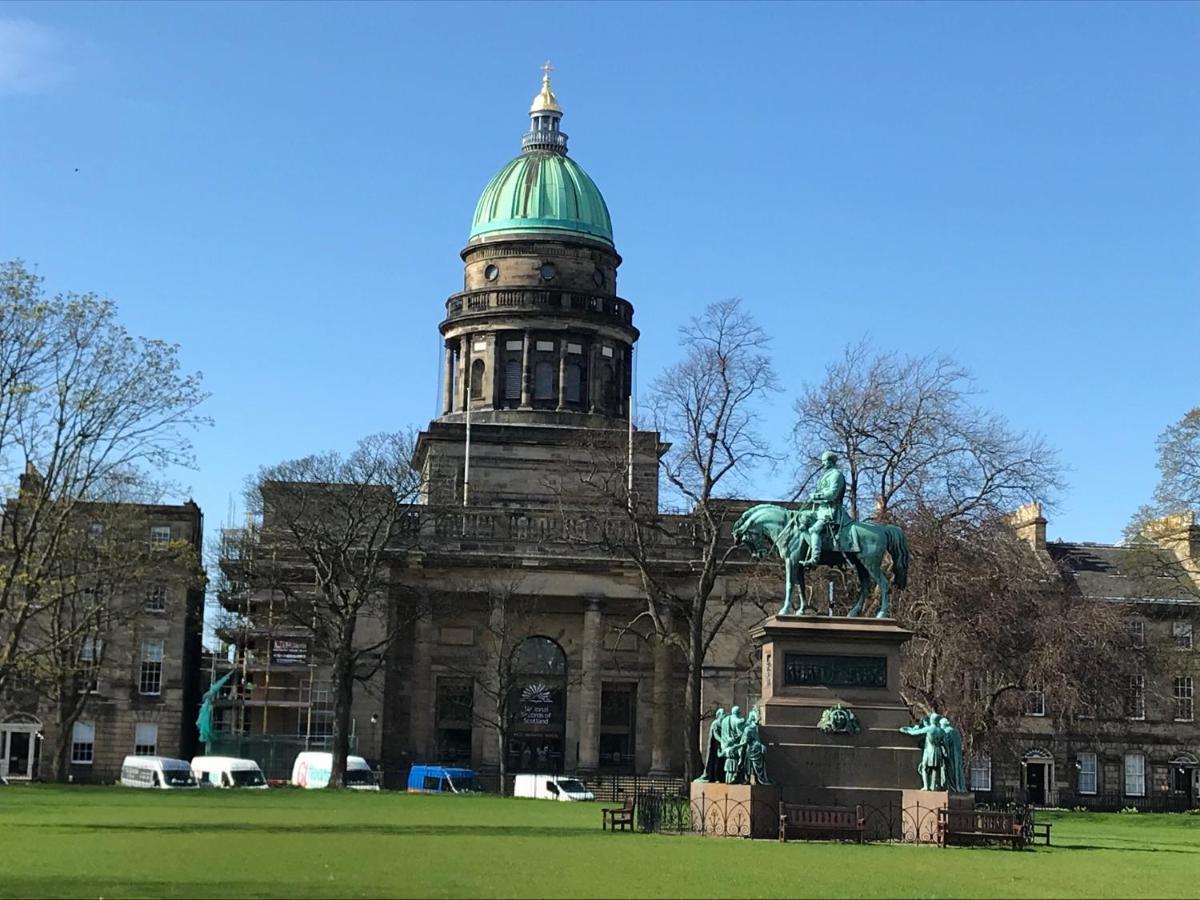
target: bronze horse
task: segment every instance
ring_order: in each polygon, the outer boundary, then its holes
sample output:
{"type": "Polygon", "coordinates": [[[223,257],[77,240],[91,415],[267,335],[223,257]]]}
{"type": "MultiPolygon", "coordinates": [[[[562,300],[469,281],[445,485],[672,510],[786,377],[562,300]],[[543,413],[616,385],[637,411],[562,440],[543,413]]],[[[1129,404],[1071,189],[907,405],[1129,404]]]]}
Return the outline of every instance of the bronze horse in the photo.
{"type": "MultiPolygon", "coordinates": [[[[785,567],[785,599],[779,615],[792,614],[794,584],[799,586],[799,601],[795,615],[813,614],[804,585],[804,571],[809,551],[807,536],[816,514],[810,509],[791,510],[771,504],[758,504],[745,512],[734,525],[733,536],[736,542],[748,547],[753,558],[760,561],[774,548],[783,560],[785,567]]],[[[845,527],[853,530],[852,538],[859,548],[857,552],[824,549],[816,565],[841,565],[845,560],[854,565],[859,577],[860,585],[857,601],[847,615],[856,617],[862,613],[872,584],[879,585],[881,601],[877,618],[890,618],[890,594],[882,563],[885,552],[891,555],[895,587],[902,589],[906,586],[910,558],[905,536],[898,526],[856,521],[845,527]]]]}

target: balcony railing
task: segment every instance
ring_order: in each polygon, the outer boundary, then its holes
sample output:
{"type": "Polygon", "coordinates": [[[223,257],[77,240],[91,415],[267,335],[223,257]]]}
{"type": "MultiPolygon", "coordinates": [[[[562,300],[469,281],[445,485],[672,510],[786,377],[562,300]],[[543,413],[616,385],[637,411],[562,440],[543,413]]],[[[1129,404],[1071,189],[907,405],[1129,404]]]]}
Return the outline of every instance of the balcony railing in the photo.
{"type": "Polygon", "coordinates": [[[633,318],[633,306],[623,298],[567,291],[527,290],[510,290],[488,290],[464,292],[452,295],[446,303],[447,319],[499,310],[559,310],[614,319],[626,325],[631,325],[633,318]]]}

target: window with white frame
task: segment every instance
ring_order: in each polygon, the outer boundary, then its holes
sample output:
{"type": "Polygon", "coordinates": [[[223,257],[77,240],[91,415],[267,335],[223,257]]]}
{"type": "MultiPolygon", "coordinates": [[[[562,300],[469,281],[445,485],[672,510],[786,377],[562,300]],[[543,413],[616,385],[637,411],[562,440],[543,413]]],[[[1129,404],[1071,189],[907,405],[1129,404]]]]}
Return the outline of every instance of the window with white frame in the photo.
{"type": "Polygon", "coordinates": [[[1139,674],[1130,675],[1124,700],[1126,718],[1137,720],[1145,719],[1145,677],[1139,674]]]}
{"type": "Polygon", "coordinates": [[[160,639],[143,641],[142,646],[142,653],[139,680],[139,693],[143,695],[156,695],[161,694],[163,650],[164,642],[160,639]]]}
{"type": "Polygon", "coordinates": [[[1174,720],[1180,722],[1192,722],[1194,717],[1194,683],[1191,675],[1175,676],[1173,683],[1173,694],[1175,706],[1174,720]]]}
{"type": "Polygon", "coordinates": [[[1140,753],[1127,753],[1124,758],[1125,790],[1125,795],[1131,797],[1145,797],[1145,756],[1140,753]]]}
{"type": "Polygon", "coordinates": [[[1193,647],[1193,626],[1191,622],[1172,622],[1172,634],[1177,650],[1191,651],[1193,647]]]}
{"type": "Polygon", "coordinates": [[[1080,752],[1077,757],[1078,766],[1077,777],[1077,794],[1093,795],[1097,793],[1098,782],[1097,755],[1093,752],[1080,752]]]}
{"type": "Polygon", "coordinates": [[[78,679],[78,693],[96,693],[98,689],[98,672],[102,656],[103,640],[92,635],[84,639],[80,647],[78,679]]]}
{"type": "Polygon", "coordinates": [[[163,545],[169,543],[172,537],[170,526],[152,526],[150,529],[150,543],[153,545],[163,545]]]}
{"type": "Polygon", "coordinates": [[[89,765],[93,763],[94,757],[95,729],[93,722],[78,721],[73,725],[71,752],[71,764],[89,765]]]}
{"type": "Polygon", "coordinates": [[[167,586],[159,583],[148,587],[146,591],[144,607],[145,611],[152,612],[162,612],[166,610],[167,600],[167,586]]]}
{"type": "Polygon", "coordinates": [[[1025,714],[1029,716],[1041,717],[1046,715],[1045,694],[1042,683],[1039,681],[1030,686],[1026,693],[1025,708],[1025,714]]]}
{"type": "Polygon", "coordinates": [[[141,756],[153,756],[157,754],[158,723],[135,723],[134,755],[141,756]]]}
{"type": "Polygon", "coordinates": [[[972,757],[970,769],[970,787],[972,791],[990,791],[992,787],[992,761],[989,754],[981,753],[972,757]]]}
{"type": "Polygon", "coordinates": [[[1143,620],[1139,619],[1130,619],[1128,625],[1131,643],[1134,648],[1140,649],[1144,647],[1145,643],[1145,624],[1143,620]]]}

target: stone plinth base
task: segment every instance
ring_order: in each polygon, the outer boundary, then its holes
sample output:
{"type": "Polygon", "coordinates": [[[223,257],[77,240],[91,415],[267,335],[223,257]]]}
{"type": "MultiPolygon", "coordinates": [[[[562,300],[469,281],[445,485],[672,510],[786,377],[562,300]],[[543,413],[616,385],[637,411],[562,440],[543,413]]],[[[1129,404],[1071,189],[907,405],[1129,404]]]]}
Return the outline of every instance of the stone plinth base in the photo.
{"type": "Polygon", "coordinates": [[[954,793],[943,791],[932,791],[911,789],[903,791],[901,801],[903,808],[900,839],[910,842],[921,843],[939,843],[938,821],[941,810],[949,810],[952,818],[955,811],[970,812],[974,810],[974,795],[970,793],[954,793]]]}
{"type": "Polygon", "coordinates": [[[692,831],[711,836],[757,838],[777,838],[780,794],[777,785],[733,785],[692,782],[690,789],[692,831]]]}

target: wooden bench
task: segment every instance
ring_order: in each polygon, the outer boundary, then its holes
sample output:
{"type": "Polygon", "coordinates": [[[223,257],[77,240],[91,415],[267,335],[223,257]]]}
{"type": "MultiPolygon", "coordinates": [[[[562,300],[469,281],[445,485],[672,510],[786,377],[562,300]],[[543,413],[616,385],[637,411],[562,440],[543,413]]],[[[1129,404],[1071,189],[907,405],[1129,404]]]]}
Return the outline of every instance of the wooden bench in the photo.
{"type": "Polygon", "coordinates": [[[978,810],[960,810],[938,809],[938,841],[943,847],[953,844],[967,844],[992,842],[1009,843],[1014,850],[1022,849],[1026,843],[1024,814],[1017,812],[978,810]]]}
{"type": "Polygon", "coordinates": [[[602,830],[609,829],[613,831],[626,829],[633,830],[634,826],[634,811],[635,801],[633,797],[626,797],[621,807],[602,808],[602,830]]]}
{"type": "Polygon", "coordinates": [[[779,842],[786,842],[789,834],[805,835],[809,834],[838,835],[852,837],[861,844],[864,840],[865,822],[862,805],[852,808],[779,803],[779,842]]]}
{"type": "Polygon", "coordinates": [[[1040,837],[1046,846],[1050,846],[1051,842],[1051,823],[1035,823],[1030,825],[1030,843],[1035,843],[1040,837]]]}

